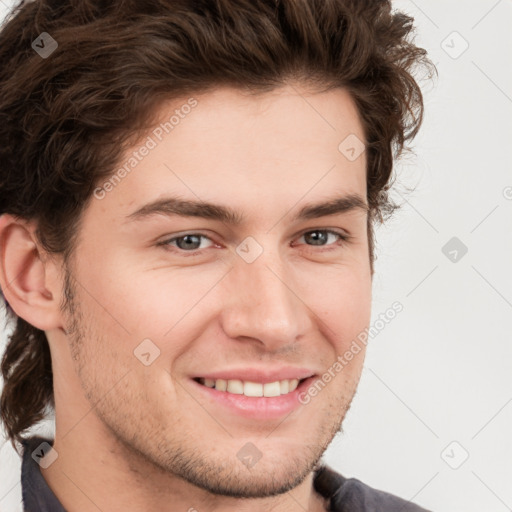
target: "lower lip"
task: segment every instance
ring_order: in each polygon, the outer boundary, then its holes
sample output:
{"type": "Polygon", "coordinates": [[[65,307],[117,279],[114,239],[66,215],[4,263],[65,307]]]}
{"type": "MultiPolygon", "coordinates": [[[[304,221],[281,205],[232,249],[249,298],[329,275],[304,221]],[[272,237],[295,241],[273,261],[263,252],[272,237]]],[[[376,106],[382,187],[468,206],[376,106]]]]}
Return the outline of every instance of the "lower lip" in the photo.
{"type": "Polygon", "coordinates": [[[196,386],[208,397],[225,408],[243,417],[252,419],[267,420],[279,418],[290,413],[301,405],[303,405],[299,400],[299,395],[307,390],[317,377],[313,376],[300,383],[298,387],[292,392],[276,397],[248,397],[242,394],[235,394],[218,390],[203,385],[194,380],[191,382],[196,386]]]}

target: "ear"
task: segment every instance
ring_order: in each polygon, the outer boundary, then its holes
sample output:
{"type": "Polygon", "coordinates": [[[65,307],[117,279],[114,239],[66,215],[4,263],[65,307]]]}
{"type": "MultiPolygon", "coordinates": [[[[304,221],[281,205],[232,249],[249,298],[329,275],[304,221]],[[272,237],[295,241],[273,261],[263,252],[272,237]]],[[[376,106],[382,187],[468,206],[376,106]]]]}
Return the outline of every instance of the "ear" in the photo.
{"type": "Polygon", "coordinates": [[[15,313],[30,324],[39,329],[45,331],[57,328],[62,326],[60,307],[61,290],[58,278],[59,272],[58,263],[45,252],[40,246],[35,235],[35,223],[4,213],[0,218],[0,285],[5,298],[15,313]]]}

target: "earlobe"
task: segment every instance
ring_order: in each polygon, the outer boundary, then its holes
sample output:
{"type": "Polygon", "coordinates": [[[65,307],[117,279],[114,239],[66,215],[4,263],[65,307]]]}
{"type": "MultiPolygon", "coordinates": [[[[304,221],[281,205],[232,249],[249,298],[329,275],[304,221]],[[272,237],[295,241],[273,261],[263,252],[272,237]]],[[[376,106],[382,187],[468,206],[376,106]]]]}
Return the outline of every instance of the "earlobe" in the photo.
{"type": "Polygon", "coordinates": [[[35,327],[44,331],[53,329],[61,326],[58,283],[50,278],[56,274],[51,267],[55,263],[50,259],[44,259],[45,253],[40,247],[35,236],[35,227],[33,223],[20,219],[9,214],[5,214],[0,217],[0,284],[2,292],[10,306],[16,314],[35,327]]]}

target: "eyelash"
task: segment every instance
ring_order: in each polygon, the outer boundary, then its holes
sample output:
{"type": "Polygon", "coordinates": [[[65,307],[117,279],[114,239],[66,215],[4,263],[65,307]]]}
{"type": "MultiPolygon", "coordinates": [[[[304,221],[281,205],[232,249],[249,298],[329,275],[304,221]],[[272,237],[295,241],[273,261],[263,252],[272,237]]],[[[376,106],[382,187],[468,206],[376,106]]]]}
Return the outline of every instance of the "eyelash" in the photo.
{"type": "MultiPolygon", "coordinates": [[[[314,229],[303,232],[300,236],[301,237],[307,234],[318,232],[322,232],[335,235],[339,238],[338,243],[332,244],[327,248],[323,248],[326,246],[317,246],[311,245],[308,247],[322,247],[321,252],[328,252],[334,250],[339,247],[342,247],[352,239],[348,234],[328,229],[314,229]]],[[[156,245],[163,246],[165,250],[170,250],[169,247],[173,247],[176,251],[186,257],[194,256],[199,254],[206,249],[198,249],[194,251],[187,251],[170,245],[170,243],[182,238],[184,238],[189,235],[205,238],[213,242],[211,238],[201,233],[190,232],[179,236],[164,240],[156,245]]]]}

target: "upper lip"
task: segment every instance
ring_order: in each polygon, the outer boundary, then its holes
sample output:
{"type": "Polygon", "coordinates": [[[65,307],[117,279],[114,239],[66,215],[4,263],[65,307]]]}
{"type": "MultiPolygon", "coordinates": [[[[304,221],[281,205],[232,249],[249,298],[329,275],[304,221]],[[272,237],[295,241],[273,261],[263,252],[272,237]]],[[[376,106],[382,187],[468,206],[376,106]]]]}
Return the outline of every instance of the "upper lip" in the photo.
{"type": "Polygon", "coordinates": [[[236,368],[229,370],[210,372],[195,376],[194,378],[203,378],[217,380],[217,379],[230,380],[238,380],[259,383],[269,383],[282,380],[295,379],[301,380],[315,375],[315,372],[308,368],[282,367],[273,369],[253,368],[236,368]]]}

